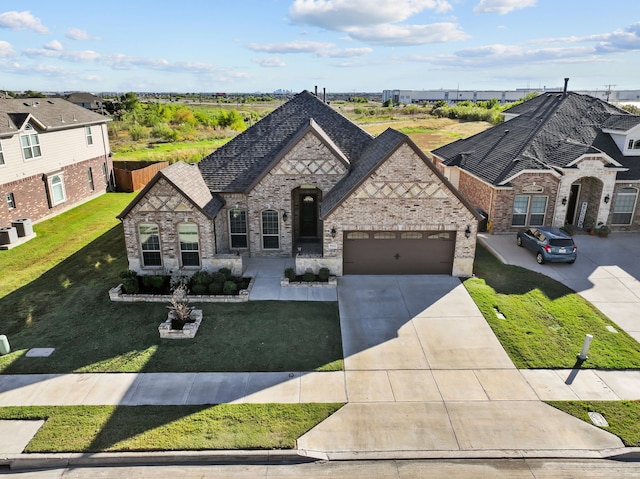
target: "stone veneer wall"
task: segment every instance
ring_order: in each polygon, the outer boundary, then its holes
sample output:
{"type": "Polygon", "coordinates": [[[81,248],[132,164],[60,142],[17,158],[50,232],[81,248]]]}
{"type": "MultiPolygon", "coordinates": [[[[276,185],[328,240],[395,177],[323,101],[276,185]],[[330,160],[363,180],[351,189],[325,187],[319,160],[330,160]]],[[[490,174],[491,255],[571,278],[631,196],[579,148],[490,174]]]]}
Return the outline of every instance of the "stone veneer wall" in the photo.
{"type": "Polygon", "coordinates": [[[335,261],[334,266],[330,268],[332,274],[342,276],[343,232],[355,230],[420,231],[456,231],[456,243],[452,275],[457,276],[468,276],[472,274],[476,243],[477,219],[458,198],[422,160],[412,148],[406,144],[401,147],[382,165],[348,198],[330,214],[324,222],[324,260],[328,265],[330,257],[335,261]],[[464,232],[468,225],[471,231],[470,237],[466,238],[464,232]],[[333,226],[338,231],[334,239],[330,232],[333,226]]]}
{"type": "MultiPolygon", "coordinates": [[[[217,270],[220,266],[220,259],[215,256],[215,242],[213,221],[204,214],[187,199],[172,187],[164,178],[160,178],[144,197],[135,205],[123,221],[125,240],[130,269],[142,274],[155,274],[159,272],[173,273],[181,269],[178,233],[178,224],[183,222],[196,223],[199,227],[199,236],[201,265],[202,269],[217,270]],[[147,223],[155,223],[159,226],[160,246],[162,253],[162,267],[147,268],[142,266],[141,250],[139,242],[138,224],[147,223]]],[[[185,273],[201,269],[199,266],[194,268],[184,268],[185,273]]],[[[228,258],[228,263],[232,264],[232,258],[228,258]]]]}
{"type": "MultiPolygon", "coordinates": [[[[314,133],[309,132],[275,165],[247,195],[249,246],[250,256],[292,257],[293,252],[293,232],[292,191],[302,185],[311,185],[321,190],[326,194],[346,173],[346,167],[314,133]],[[280,223],[280,248],[276,250],[263,250],[262,245],[262,233],[261,212],[270,209],[278,211],[280,223]],[[288,217],[285,222],[281,216],[286,212],[288,217]]],[[[235,205],[229,203],[225,206],[229,209],[235,205]]]]}

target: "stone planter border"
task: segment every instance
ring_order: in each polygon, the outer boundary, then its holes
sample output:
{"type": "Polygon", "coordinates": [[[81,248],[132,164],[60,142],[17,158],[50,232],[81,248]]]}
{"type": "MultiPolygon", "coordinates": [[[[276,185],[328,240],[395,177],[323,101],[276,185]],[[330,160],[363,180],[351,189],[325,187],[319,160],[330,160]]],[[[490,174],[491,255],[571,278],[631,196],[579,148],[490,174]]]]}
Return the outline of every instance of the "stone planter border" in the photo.
{"type": "MultiPolygon", "coordinates": [[[[248,301],[249,294],[254,284],[255,278],[252,277],[247,289],[240,290],[238,295],[200,295],[188,294],[189,303],[213,303],[222,302],[227,303],[244,302],[248,301]]],[[[150,294],[127,294],[122,292],[122,284],[120,284],[109,290],[109,296],[111,301],[118,302],[152,302],[165,303],[169,302],[170,295],[150,294]]]]}
{"type": "Polygon", "coordinates": [[[191,313],[191,318],[195,321],[192,323],[186,323],[182,330],[177,330],[171,329],[171,326],[173,311],[169,311],[167,320],[160,324],[158,327],[159,334],[161,339],[193,339],[195,336],[199,328],[203,318],[203,311],[195,308],[191,313]]]}
{"type": "Polygon", "coordinates": [[[283,287],[316,287],[333,288],[337,287],[337,277],[333,276],[328,278],[328,282],[290,282],[288,278],[286,277],[281,278],[280,285],[283,287]]]}

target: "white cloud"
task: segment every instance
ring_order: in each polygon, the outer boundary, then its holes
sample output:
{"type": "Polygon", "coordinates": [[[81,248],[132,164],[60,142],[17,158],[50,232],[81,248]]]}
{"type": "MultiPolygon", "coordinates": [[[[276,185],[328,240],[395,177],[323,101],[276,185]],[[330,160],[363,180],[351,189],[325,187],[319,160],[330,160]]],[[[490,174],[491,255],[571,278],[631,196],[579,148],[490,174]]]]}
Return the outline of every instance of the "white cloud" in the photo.
{"type": "Polygon", "coordinates": [[[300,53],[313,54],[320,57],[347,58],[369,54],[373,51],[371,48],[346,48],[342,49],[338,48],[332,43],[295,40],[297,41],[269,44],[265,44],[251,43],[246,46],[251,50],[258,52],[285,54],[296,54],[300,53]]]}
{"type": "Polygon", "coordinates": [[[295,0],[289,9],[289,16],[294,23],[305,24],[332,30],[343,30],[350,27],[358,27],[400,22],[416,14],[428,9],[443,13],[451,9],[451,4],[445,0],[295,0]]]}
{"type": "Polygon", "coordinates": [[[279,43],[265,44],[251,43],[246,46],[251,50],[257,52],[278,53],[284,54],[287,53],[317,53],[322,52],[334,47],[336,45],[332,43],[294,40],[296,41],[279,43]]]}
{"type": "Polygon", "coordinates": [[[537,0],[480,0],[480,3],[472,11],[477,14],[496,13],[503,15],[512,12],[512,11],[526,8],[536,6],[537,0]]]}
{"type": "Polygon", "coordinates": [[[369,28],[354,28],[347,30],[352,38],[369,43],[391,45],[419,45],[433,43],[440,43],[463,40],[470,37],[456,25],[451,23],[437,23],[428,25],[394,25],[390,24],[369,28]]]}
{"type": "Polygon", "coordinates": [[[69,38],[75,40],[98,40],[101,38],[93,36],[87,32],[83,30],[76,28],[69,28],[65,34],[69,38]]]}
{"type": "Polygon", "coordinates": [[[0,13],[0,28],[7,28],[13,30],[31,30],[38,33],[44,34],[48,33],[48,29],[42,25],[40,19],[35,17],[28,11],[19,12],[15,11],[0,13]]]}
{"type": "Polygon", "coordinates": [[[15,51],[13,49],[12,45],[8,42],[1,40],[0,41],[0,57],[10,57],[15,55],[15,51]]]}
{"type": "Polygon", "coordinates": [[[56,51],[61,51],[63,50],[63,46],[60,42],[56,40],[52,40],[52,41],[44,45],[44,49],[56,51]]]}
{"type": "Polygon", "coordinates": [[[268,68],[281,68],[286,66],[286,64],[283,60],[278,57],[269,57],[265,58],[261,58],[253,59],[252,61],[258,64],[263,67],[268,68]]]}

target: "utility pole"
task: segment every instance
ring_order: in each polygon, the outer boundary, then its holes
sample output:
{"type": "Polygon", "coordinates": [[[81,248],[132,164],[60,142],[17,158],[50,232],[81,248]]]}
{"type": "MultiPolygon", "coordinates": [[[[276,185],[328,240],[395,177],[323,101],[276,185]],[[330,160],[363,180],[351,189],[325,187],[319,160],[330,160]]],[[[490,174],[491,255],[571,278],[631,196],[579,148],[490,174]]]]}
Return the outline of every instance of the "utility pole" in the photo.
{"type": "Polygon", "coordinates": [[[610,85],[605,85],[606,89],[606,101],[609,102],[610,95],[613,87],[617,86],[616,85],[608,84],[610,85]]]}

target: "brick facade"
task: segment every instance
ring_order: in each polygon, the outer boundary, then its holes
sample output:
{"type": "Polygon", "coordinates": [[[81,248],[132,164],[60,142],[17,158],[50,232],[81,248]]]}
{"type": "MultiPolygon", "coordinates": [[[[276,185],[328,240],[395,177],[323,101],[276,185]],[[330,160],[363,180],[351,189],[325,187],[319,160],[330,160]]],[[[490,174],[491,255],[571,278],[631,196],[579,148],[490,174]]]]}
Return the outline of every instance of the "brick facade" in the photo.
{"type": "Polygon", "coordinates": [[[46,180],[43,174],[33,175],[2,184],[0,188],[2,195],[0,203],[0,225],[4,226],[9,224],[17,218],[28,218],[35,222],[55,215],[106,192],[108,187],[103,174],[103,165],[107,164],[107,171],[111,172],[110,159],[101,156],[81,162],[62,167],[58,171],[62,173],[66,198],[65,202],[51,206],[48,195],[46,180]],[[8,193],[13,193],[16,207],[11,210],[8,206],[6,197],[8,193]],[[90,167],[93,180],[93,190],[90,185],[88,173],[90,167]]]}
{"type": "Polygon", "coordinates": [[[470,276],[472,272],[477,228],[477,219],[458,198],[422,160],[412,148],[404,144],[388,159],[351,195],[327,217],[324,223],[324,258],[336,258],[335,267],[341,268],[337,274],[342,274],[342,232],[353,230],[422,231],[456,231],[455,257],[452,274],[456,276],[470,276]],[[464,232],[468,225],[471,232],[470,238],[466,238],[464,232]],[[334,239],[331,235],[331,230],[334,226],[338,232],[334,239]],[[385,182],[389,188],[381,187],[385,182]],[[400,183],[403,187],[397,188],[400,183]]]}

